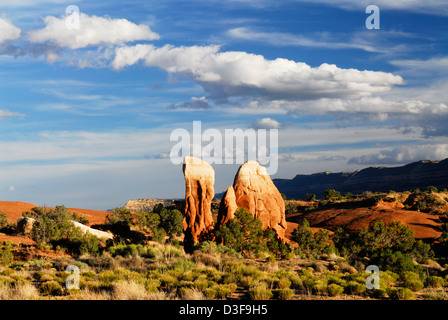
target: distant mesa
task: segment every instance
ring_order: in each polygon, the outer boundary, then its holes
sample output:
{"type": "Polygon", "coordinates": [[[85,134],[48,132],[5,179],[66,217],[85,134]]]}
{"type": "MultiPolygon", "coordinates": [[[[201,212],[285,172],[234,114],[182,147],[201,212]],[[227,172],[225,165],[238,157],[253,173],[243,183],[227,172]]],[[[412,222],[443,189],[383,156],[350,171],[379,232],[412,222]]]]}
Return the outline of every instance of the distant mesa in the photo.
{"type": "Polygon", "coordinates": [[[434,186],[440,189],[445,188],[448,183],[448,158],[442,161],[424,160],[397,167],[371,167],[349,173],[345,172],[333,173],[327,171],[308,175],[298,174],[292,179],[274,179],[273,182],[281,193],[286,195],[287,199],[306,199],[308,194],[323,195],[324,191],[328,189],[334,189],[342,193],[349,192],[353,194],[360,194],[366,191],[377,192],[387,192],[391,190],[399,192],[410,190],[418,188],[425,189],[429,186],[434,186]]]}
{"type": "Polygon", "coordinates": [[[128,209],[132,212],[152,212],[156,206],[160,204],[164,207],[171,207],[173,206],[177,208],[182,207],[183,209],[183,200],[167,199],[158,199],[153,198],[149,199],[144,199],[130,200],[123,206],[128,209]]]}

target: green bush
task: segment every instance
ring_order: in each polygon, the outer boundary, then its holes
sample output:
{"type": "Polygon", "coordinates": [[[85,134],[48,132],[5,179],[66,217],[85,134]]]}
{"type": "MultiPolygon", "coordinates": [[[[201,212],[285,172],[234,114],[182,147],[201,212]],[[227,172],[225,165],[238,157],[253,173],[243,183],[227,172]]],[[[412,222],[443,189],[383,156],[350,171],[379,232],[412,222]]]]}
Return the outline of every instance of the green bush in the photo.
{"type": "Polygon", "coordinates": [[[360,283],[356,281],[348,281],[348,282],[345,288],[345,291],[350,294],[358,294],[358,295],[363,293],[366,291],[366,287],[365,283],[360,283]]]}
{"type": "Polygon", "coordinates": [[[10,241],[4,241],[0,246],[0,265],[7,265],[5,266],[12,264],[13,260],[13,255],[12,251],[13,243],[10,241]]]}
{"type": "Polygon", "coordinates": [[[328,230],[322,229],[318,230],[314,235],[309,226],[309,223],[305,218],[292,233],[291,240],[295,242],[299,245],[299,251],[306,253],[322,254],[325,253],[327,254],[336,251],[333,245],[329,243],[330,238],[328,230]]]}
{"type": "Polygon", "coordinates": [[[327,200],[338,200],[342,199],[341,193],[333,189],[328,189],[324,191],[324,199],[327,200]]]}
{"type": "Polygon", "coordinates": [[[0,229],[4,228],[8,226],[8,222],[7,218],[6,213],[0,210],[0,229]]]}
{"type": "Polygon", "coordinates": [[[334,283],[332,283],[327,286],[327,292],[329,295],[334,297],[339,295],[339,294],[343,293],[344,289],[343,287],[334,283]]]}
{"type": "Polygon", "coordinates": [[[260,220],[256,218],[244,208],[240,208],[235,213],[235,217],[226,223],[215,232],[217,242],[222,244],[238,252],[241,252],[242,255],[247,256],[254,254],[256,252],[266,250],[266,249],[263,245],[263,235],[262,224],[260,220]]]}
{"type": "MultiPolygon", "coordinates": [[[[294,290],[287,288],[283,289],[276,289],[272,291],[272,295],[275,299],[282,300],[290,300],[291,298],[294,294],[294,290]]],[[[269,299],[269,297],[267,297],[267,299],[258,299],[261,300],[265,300],[269,299]]],[[[270,296],[269,294],[267,295],[270,296]]]]}
{"type": "Polygon", "coordinates": [[[420,278],[419,274],[416,273],[411,271],[406,271],[401,274],[401,279],[403,282],[403,287],[408,288],[413,291],[418,291],[422,290],[424,286],[420,278]]]}
{"type": "Polygon", "coordinates": [[[33,210],[36,214],[36,220],[33,226],[31,233],[32,239],[38,243],[49,243],[56,240],[56,241],[69,236],[69,234],[73,232],[74,228],[73,224],[71,223],[72,217],[68,211],[64,206],[58,206],[54,209],[46,210],[33,210]]]}
{"type": "Polygon", "coordinates": [[[300,225],[300,222],[298,226],[292,233],[291,240],[297,243],[298,244],[300,249],[304,251],[308,251],[312,249],[314,246],[314,240],[313,233],[309,227],[309,223],[305,218],[300,225]]]}
{"type": "Polygon", "coordinates": [[[50,296],[54,296],[61,295],[63,291],[62,288],[62,286],[57,282],[53,280],[49,280],[51,281],[46,281],[41,284],[40,286],[40,290],[43,295],[50,296]]]}
{"type": "Polygon", "coordinates": [[[429,287],[436,288],[440,288],[444,286],[445,285],[445,281],[442,277],[436,276],[430,276],[427,280],[427,286],[429,287]]]}
{"type": "Polygon", "coordinates": [[[395,298],[399,300],[414,300],[415,298],[415,296],[411,289],[407,288],[401,288],[396,291],[396,295],[395,298]]]}
{"type": "Polygon", "coordinates": [[[258,283],[250,288],[247,292],[247,295],[250,300],[268,300],[272,298],[273,294],[271,290],[267,289],[267,287],[265,283],[258,283]]]}
{"type": "Polygon", "coordinates": [[[290,245],[282,241],[277,235],[274,229],[266,229],[263,233],[263,240],[269,252],[273,253],[274,257],[278,259],[289,259],[290,255],[292,252],[290,245]]]}
{"type": "Polygon", "coordinates": [[[137,224],[142,230],[151,232],[152,236],[152,240],[162,243],[164,242],[166,236],[168,236],[172,239],[173,237],[181,235],[183,232],[183,215],[179,210],[175,209],[166,209],[161,204],[155,208],[153,212],[147,213],[137,213],[137,224]]]}
{"type": "Polygon", "coordinates": [[[164,208],[159,212],[160,218],[160,223],[159,227],[165,230],[166,234],[170,237],[181,235],[183,232],[183,216],[180,211],[176,209],[168,210],[164,208]]]}
{"type": "Polygon", "coordinates": [[[111,213],[111,214],[106,216],[106,223],[112,225],[122,223],[126,225],[131,225],[133,222],[132,212],[128,209],[124,207],[114,208],[111,213]]]}

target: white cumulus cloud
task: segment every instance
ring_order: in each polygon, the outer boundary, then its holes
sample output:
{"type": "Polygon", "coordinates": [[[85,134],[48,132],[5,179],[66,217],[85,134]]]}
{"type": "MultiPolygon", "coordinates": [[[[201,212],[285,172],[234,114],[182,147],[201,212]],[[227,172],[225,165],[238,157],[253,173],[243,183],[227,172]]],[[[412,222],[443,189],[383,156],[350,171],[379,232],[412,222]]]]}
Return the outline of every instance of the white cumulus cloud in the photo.
{"type": "Polygon", "coordinates": [[[252,124],[252,128],[257,129],[279,129],[282,127],[281,123],[271,118],[267,117],[265,118],[263,118],[255,120],[252,124]]]}
{"type": "Polygon", "coordinates": [[[5,19],[1,18],[0,19],[0,43],[10,40],[15,40],[19,38],[21,33],[21,29],[15,26],[9,21],[5,19]]]}
{"type": "Polygon", "coordinates": [[[29,38],[31,42],[50,42],[60,47],[66,47],[72,49],[77,49],[90,46],[103,45],[119,45],[128,42],[140,40],[154,40],[159,39],[159,35],[151,30],[147,25],[137,25],[125,19],[116,19],[94,16],[90,16],[83,13],[79,13],[79,28],[73,27],[73,15],[77,13],[72,13],[72,15],[67,15],[59,18],[52,16],[48,16],[44,18],[45,26],[43,29],[35,30],[29,32],[29,38]]]}
{"type": "Polygon", "coordinates": [[[352,69],[341,69],[334,65],[325,63],[317,67],[312,67],[304,63],[280,58],[273,60],[269,60],[260,55],[237,51],[220,52],[220,47],[216,45],[206,46],[176,47],[169,45],[159,48],[148,44],[144,45],[140,44],[135,46],[125,46],[116,49],[116,55],[110,66],[116,69],[120,69],[143,60],[144,65],[160,68],[170,73],[176,73],[192,79],[197,82],[209,93],[212,98],[225,100],[230,97],[255,98],[297,100],[312,100],[322,98],[353,98],[367,96],[377,92],[385,92],[389,90],[395,85],[403,84],[403,79],[399,76],[390,73],[352,69]]]}

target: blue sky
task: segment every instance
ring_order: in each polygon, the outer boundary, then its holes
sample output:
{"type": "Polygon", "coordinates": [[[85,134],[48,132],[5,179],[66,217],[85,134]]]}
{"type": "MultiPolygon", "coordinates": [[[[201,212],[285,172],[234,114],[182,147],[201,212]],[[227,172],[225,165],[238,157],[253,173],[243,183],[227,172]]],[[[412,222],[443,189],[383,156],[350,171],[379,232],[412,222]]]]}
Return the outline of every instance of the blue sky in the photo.
{"type": "MultiPolygon", "coordinates": [[[[170,141],[170,133],[179,127],[191,131],[193,121],[201,121],[203,129],[279,129],[279,170],[271,178],[292,178],[297,174],[331,171],[352,171],[371,166],[395,166],[424,159],[440,160],[448,157],[448,105],[448,3],[443,0],[416,1],[302,0],[273,1],[269,0],[105,1],[22,0],[24,1],[0,1],[0,200],[32,202],[37,205],[108,209],[124,205],[128,199],[183,197],[185,188],[181,166],[173,164],[167,156],[175,142],[170,141]],[[380,29],[367,29],[365,8],[374,3],[380,10],[380,29]],[[68,29],[66,7],[76,5],[80,11],[80,29],[68,29]]],[[[231,184],[238,165],[215,165],[215,192],[222,192],[231,184]]]]}

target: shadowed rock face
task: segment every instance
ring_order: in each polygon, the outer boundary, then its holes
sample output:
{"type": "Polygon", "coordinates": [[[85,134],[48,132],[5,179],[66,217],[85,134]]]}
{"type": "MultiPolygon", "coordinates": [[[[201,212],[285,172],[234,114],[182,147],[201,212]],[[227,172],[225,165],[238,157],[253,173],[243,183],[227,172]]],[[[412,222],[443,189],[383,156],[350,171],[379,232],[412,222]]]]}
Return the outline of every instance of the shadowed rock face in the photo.
{"type": "Polygon", "coordinates": [[[228,188],[222,199],[218,216],[218,225],[222,226],[224,223],[233,218],[236,208],[245,208],[262,222],[263,230],[269,228],[274,229],[281,240],[285,238],[285,233],[287,225],[285,217],[285,205],[282,196],[273,183],[265,168],[255,161],[248,161],[240,167],[235,177],[233,186],[228,188]]]}
{"type": "Polygon", "coordinates": [[[210,232],[213,228],[214,221],[211,212],[211,203],[214,196],[214,171],[210,164],[200,159],[192,157],[185,157],[183,167],[183,172],[186,184],[185,207],[185,214],[183,224],[185,233],[184,244],[186,251],[191,251],[192,246],[196,243],[200,242],[200,238],[205,234],[210,232]]]}
{"type": "Polygon", "coordinates": [[[218,214],[218,226],[223,226],[225,223],[234,218],[234,214],[238,207],[236,203],[235,192],[233,186],[229,186],[225,193],[224,194],[222,199],[220,203],[218,214]]]}

